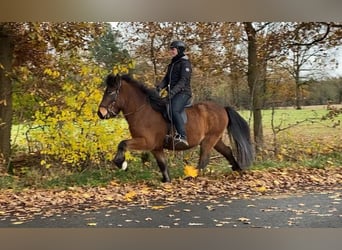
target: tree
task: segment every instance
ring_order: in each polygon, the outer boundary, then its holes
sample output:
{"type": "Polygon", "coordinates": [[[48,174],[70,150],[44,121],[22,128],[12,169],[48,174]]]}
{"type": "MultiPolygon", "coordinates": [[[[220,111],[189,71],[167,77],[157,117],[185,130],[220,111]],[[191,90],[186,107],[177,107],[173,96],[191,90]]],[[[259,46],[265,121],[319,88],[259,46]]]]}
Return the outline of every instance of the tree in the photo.
{"type": "Polygon", "coordinates": [[[12,123],[12,90],[11,86],[10,73],[12,65],[13,55],[13,42],[11,36],[7,32],[6,28],[0,26],[0,166],[8,161],[10,153],[10,134],[12,123]]]}
{"type": "Polygon", "coordinates": [[[259,64],[260,58],[258,60],[258,53],[257,30],[253,26],[251,22],[244,23],[245,29],[247,35],[248,43],[248,73],[247,71],[248,84],[250,89],[251,103],[251,107],[253,115],[253,126],[254,138],[256,146],[257,152],[262,148],[263,142],[262,113],[261,115],[262,104],[262,100],[264,95],[263,91],[263,87],[264,83],[261,74],[263,71],[263,64],[259,64]]]}
{"type": "Polygon", "coordinates": [[[327,51],[331,48],[341,43],[341,32],[338,24],[334,23],[314,22],[304,22],[300,23],[286,23],[287,35],[287,40],[283,49],[288,53],[287,60],[282,61],[283,68],[289,72],[295,81],[295,94],[296,92],[295,104],[297,109],[301,109],[302,101],[302,87],[309,82],[304,79],[309,78],[310,74],[314,72],[315,68],[317,68],[321,71],[322,66],[326,66],[328,55],[327,51]]]}
{"type": "MultiPolygon", "coordinates": [[[[142,80],[153,84],[162,78],[165,73],[165,69],[170,60],[168,52],[168,47],[171,41],[176,39],[184,41],[187,45],[187,51],[193,66],[192,85],[196,100],[201,100],[209,98],[218,90],[217,86],[234,82],[229,80],[229,73],[234,69],[234,79],[239,79],[240,83],[242,79],[237,77],[241,72],[245,65],[242,61],[240,41],[239,33],[240,27],[234,23],[228,23],[214,22],[210,23],[196,22],[135,22],[127,24],[128,23],[119,24],[120,28],[125,30],[126,40],[126,44],[134,51],[130,54],[137,59],[137,65],[136,72],[142,80]]],[[[238,88],[241,88],[241,83],[238,88]]]]}
{"type": "Polygon", "coordinates": [[[120,37],[120,33],[114,30],[110,24],[106,24],[104,33],[97,41],[94,47],[91,51],[93,55],[97,62],[104,65],[108,71],[112,71],[115,64],[116,65],[125,62],[129,59],[129,55],[127,49],[123,49],[120,45],[118,38],[120,37]]]}
{"type": "MultiPolygon", "coordinates": [[[[10,139],[12,120],[12,95],[13,85],[20,72],[19,68],[23,67],[38,76],[43,76],[44,70],[48,67],[52,67],[54,62],[53,58],[58,56],[61,53],[69,52],[69,56],[77,55],[79,47],[85,49],[93,42],[94,38],[102,33],[102,24],[98,23],[45,23],[0,23],[0,48],[1,52],[0,61],[0,85],[2,95],[0,101],[0,123],[2,124],[0,130],[0,164],[7,167],[10,162],[10,139]]],[[[40,90],[40,88],[31,89],[35,91],[40,90]]]]}

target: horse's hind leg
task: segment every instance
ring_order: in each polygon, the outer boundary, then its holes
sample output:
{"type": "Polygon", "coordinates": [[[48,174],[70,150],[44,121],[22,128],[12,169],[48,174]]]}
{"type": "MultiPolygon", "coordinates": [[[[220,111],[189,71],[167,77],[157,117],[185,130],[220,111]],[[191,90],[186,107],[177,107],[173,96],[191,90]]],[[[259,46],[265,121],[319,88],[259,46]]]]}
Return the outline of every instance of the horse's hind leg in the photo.
{"type": "Polygon", "coordinates": [[[232,152],[231,148],[227,146],[223,143],[222,139],[220,139],[216,144],[214,147],[214,149],[223,155],[229,162],[232,166],[232,170],[235,171],[241,171],[241,169],[239,165],[235,159],[232,152]]]}
{"type": "Polygon", "coordinates": [[[169,171],[167,165],[167,163],[164,152],[163,150],[160,150],[156,151],[152,151],[152,153],[156,159],[158,165],[163,177],[162,180],[162,182],[170,182],[171,180],[169,175],[169,171]]]}
{"type": "Polygon", "coordinates": [[[218,139],[219,138],[215,136],[211,136],[206,138],[201,142],[200,149],[200,155],[199,162],[197,168],[200,170],[204,169],[208,164],[209,162],[210,152],[216,143],[218,139]]]}

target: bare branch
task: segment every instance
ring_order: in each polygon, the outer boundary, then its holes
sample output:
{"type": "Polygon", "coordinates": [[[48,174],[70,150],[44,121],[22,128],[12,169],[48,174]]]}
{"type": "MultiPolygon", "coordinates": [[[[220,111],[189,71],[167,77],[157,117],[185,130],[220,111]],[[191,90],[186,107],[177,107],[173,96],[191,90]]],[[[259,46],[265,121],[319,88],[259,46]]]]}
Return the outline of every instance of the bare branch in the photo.
{"type": "Polygon", "coordinates": [[[326,25],[326,30],[324,34],[319,38],[313,40],[313,41],[306,43],[293,43],[289,45],[291,46],[308,46],[308,47],[318,43],[322,41],[327,38],[327,37],[329,34],[331,29],[331,25],[328,23],[321,23],[325,25],[326,25]]]}

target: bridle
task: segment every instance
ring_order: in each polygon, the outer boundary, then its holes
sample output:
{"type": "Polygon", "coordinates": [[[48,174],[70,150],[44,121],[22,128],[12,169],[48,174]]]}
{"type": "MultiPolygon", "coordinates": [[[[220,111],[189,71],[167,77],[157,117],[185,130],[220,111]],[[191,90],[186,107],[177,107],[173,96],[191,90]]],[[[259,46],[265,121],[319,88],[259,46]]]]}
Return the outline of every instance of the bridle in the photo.
{"type": "Polygon", "coordinates": [[[114,101],[109,104],[107,109],[109,113],[110,113],[114,116],[115,116],[119,115],[114,111],[113,110],[115,104],[116,104],[121,88],[122,84],[121,79],[121,77],[118,85],[118,88],[117,88],[113,91],[109,93],[109,96],[114,96],[114,101]]]}
{"type": "MultiPolygon", "coordinates": [[[[107,106],[109,107],[102,107],[107,109],[108,113],[109,113],[114,116],[116,116],[119,114],[114,111],[113,110],[115,103],[116,105],[117,99],[118,97],[121,89],[122,83],[121,78],[120,80],[117,88],[108,94],[110,96],[114,96],[114,100],[107,106]]],[[[128,116],[136,113],[142,110],[146,105],[146,102],[145,104],[141,106],[137,109],[134,111],[126,113],[123,113],[124,116],[128,116]]]]}

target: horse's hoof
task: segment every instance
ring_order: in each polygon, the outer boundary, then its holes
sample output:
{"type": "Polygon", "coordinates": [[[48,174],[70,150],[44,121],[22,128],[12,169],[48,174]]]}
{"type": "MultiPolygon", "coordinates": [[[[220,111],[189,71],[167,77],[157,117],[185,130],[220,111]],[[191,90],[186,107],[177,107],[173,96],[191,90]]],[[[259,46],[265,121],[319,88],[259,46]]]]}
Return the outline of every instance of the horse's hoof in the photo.
{"type": "Polygon", "coordinates": [[[127,160],[126,162],[125,160],[122,164],[121,170],[126,171],[128,166],[127,160]]]}
{"type": "Polygon", "coordinates": [[[163,177],[161,181],[164,183],[169,183],[172,181],[170,180],[172,179],[163,177]]]}
{"type": "Polygon", "coordinates": [[[196,180],[197,177],[187,176],[182,179],[185,181],[191,181],[196,180]]]}

